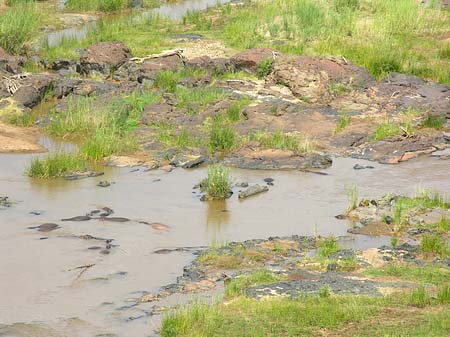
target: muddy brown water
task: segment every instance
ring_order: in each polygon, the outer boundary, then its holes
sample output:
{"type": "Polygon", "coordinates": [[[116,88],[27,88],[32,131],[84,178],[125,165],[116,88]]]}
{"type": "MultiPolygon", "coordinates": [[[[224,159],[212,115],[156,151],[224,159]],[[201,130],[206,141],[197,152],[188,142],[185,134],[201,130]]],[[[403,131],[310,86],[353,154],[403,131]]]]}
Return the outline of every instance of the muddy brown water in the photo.
{"type": "MultiPolygon", "coordinates": [[[[140,297],[144,292],[155,292],[160,287],[175,281],[184,266],[194,258],[191,252],[176,252],[168,254],[153,254],[156,249],[207,245],[211,243],[297,234],[302,235],[345,235],[349,224],[333,217],[347,208],[345,187],[354,183],[359,186],[360,196],[377,197],[389,192],[400,193],[413,193],[418,184],[446,193],[450,191],[449,161],[430,158],[424,158],[393,166],[369,163],[376,168],[357,171],[353,170],[353,164],[370,164],[360,160],[335,158],[327,176],[295,172],[248,171],[233,169],[232,174],[235,182],[263,183],[263,178],[270,177],[275,181],[269,192],[241,201],[237,199],[237,193],[225,202],[201,202],[192,187],[206,175],[206,169],[187,170],[177,169],[170,173],[159,171],[146,171],[142,168],[105,168],[105,176],[75,181],[30,179],[22,174],[33,155],[0,155],[0,195],[7,195],[15,202],[11,208],[0,211],[0,336],[92,336],[109,333],[125,337],[150,336],[157,327],[158,320],[148,315],[153,304],[142,304],[129,308],[131,299],[140,297]],[[119,223],[94,220],[79,222],[61,222],[60,219],[85,214],[92,210],[106,206],[115,210],[112,216],[130,218],[129,222],[119,223]],[[104,246],[104,242],[75,238],[85,234],[110,239],[119,247],[113,247],[110,254],[104,255],[89,247],[104,246]],[[57,223],[61,228],[45,233],[27,228],[46,223],[57,223]],[[140,221],[151,223],[155,222],[171,226],[169,231],[159,231],[140,221]],[[115,183],[105,189],[95,186],[101,179],[115,183]],[[78,266],[96,264],[81,275],[78,266]]],[[[389,241],[384,237],[351,236],[344,242],[347,246],[359,248],[376,247],[389,241]]],[[[55,144],[50,138],[43,138],[42,143],[53,151],[75,149],[71,144],[55,144]]]]}

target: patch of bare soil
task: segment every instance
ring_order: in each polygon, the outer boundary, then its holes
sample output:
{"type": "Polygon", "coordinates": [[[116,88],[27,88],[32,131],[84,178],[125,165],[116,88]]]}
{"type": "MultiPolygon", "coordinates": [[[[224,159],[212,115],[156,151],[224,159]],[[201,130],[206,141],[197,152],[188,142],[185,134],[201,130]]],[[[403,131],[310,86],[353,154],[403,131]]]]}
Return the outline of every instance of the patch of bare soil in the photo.
{"type": "Polygon", "coordinates": [[[0,153],[30,153],[45,152],[46,150],[44,147],[38,144],[38,137],[39,135],[37,130],[32,128],[25,128],[6,125],[0,122],[0,153]]]}

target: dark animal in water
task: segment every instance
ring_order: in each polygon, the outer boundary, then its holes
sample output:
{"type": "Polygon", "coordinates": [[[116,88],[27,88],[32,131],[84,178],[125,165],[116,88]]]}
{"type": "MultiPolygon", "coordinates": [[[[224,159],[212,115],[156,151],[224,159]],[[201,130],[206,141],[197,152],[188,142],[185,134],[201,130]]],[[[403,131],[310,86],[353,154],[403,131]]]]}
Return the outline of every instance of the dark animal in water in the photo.
{"type": "Polygon", "coordinates": [[[122,217],[102,217],[97,220],[113,222],[126,222],[130,221],[130,219],[122,217]]]}
{"type": "Polygon", "coordinates": [[[144,221],[138,221],[138,223],[149,225],[151,227],[155,230],[160,231],[166,231],[166,232],[170,231],[170,226],[160,223],[151,223],[144,221]]]}
{"type": "Polygon", "coordinates": [[[61,221],[87,221],[93,219],[88,215],[84,215],[86,216],[76,216],[71,218],[61,219],[61,221]]]}
{"type": "Polygon", "coordinates": [[[45,223],[38,226],[27,227],[29,228],[27,229],[36,229],[40,232],[49,232],[57,229],[61,227],[60,226],[56,224],[52,223],[45,223]]]}

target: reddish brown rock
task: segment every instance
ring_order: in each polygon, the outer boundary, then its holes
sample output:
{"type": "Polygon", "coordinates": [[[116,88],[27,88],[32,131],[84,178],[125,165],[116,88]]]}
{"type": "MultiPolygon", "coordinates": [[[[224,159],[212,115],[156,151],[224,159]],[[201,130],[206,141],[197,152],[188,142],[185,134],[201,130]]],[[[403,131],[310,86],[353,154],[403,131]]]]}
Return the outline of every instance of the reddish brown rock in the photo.
{"type": "Polygon", "coordinates": [[[80,71],[84,73],[88,73],[92,71],[96,71],[107,74],[126,62],[131,56],[130,50],[121,42],[99,42],[86,49],[82,54],[80,58],[80,71]]]}
{"type": "Polygon", "coordinates": [[[305,56],[297,57],[283,57],[275,62],[268,82],[280,84],[287,86],[292,92],[296,96],[308,102],[314,103],[319,102],[324,103],[333,98],[332,92],[334,86],[339,86],[344,90],[350,90],[364,88],[374,83],[374,80],[366,70],[351,63],[343,59],[325,58],[321,58],[305,56]]]}
{"type": "Polygon", "coordinates": [[[271,49],[265,48],[256,48],[254,49],[250,49],[242,52],[232,57],[231,60],[234,65],[235,69],[241,70],[256,71],[259,65],[264,61],[268,59],[273,59],[275,55],[280,54],[271,49]]]}

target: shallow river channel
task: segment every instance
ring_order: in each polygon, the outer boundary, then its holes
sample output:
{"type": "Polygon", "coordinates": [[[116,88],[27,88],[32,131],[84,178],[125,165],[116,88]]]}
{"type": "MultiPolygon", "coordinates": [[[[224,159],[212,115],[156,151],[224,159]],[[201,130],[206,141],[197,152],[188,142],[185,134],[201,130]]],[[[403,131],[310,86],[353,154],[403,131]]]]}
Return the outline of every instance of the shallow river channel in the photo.
{"type": "MultiPolygon", "coordinates": [[[[143,168],[103,168],[105,176],[74,181],[29,179],[23,172],[33,155],[2,155],[0,159],[0,194],[8,196],[15,202],[11,207],[0,211],[0,336],[122,336],[127,337],[152,336],[161,317],[151,316],[148,304],[129,306],[129,300],[173,282],[194,256],[190,251],[162,255],[153,253],[160,248],[199,247],[212,243],[297,234],[302,235],[345,235],[349,224],[334,217],[345,210],[348,204],[345,187],[355,183],[359,188],[359,197],[378,197],[388,192],[413,194],[418,185],[449,193],[450,187],[449,161],[428,158],[423,158],[397,165],[383,165],[371,163],[373,169],[353,170],[355,163],[368,164],[360,160],[336,158],[325,176],[301,172],[259,171],[231,170],[234,182],[264,183],[263,178],[270,177],[275,180],[269,192],[241,201],[237,197],[237,193],[224,203],[202,202],[193,188],[206,174],[206,168],[191,170],[177,169],[170,173],[157,170],[148,172],[143,168]],[[114,209],[114,216],[130,218],[129,222],[119,223],[94,220],[79,222],[61,221],[61,219],[85,214],[102,207],[114,209]],[[78,238],[86,234],[97,237],[114,239],[115,246],[107,256],[92,248],[100,243],[78,238]],[[27,228],[45,223],[56,223],[62,228],[46,233],[27,228]],[[157,230],[139,220],[150,223],[155,222],[170,226],[169,230],[157,230]],[[110,187],[104,188],[96,186],[101,179],[113,182],[110,187]],[[81,274],[77,267],[90,264],[95,265],[81,274]]],[[[348,245],[357,248],[375,247],[390,241],[384,237],[352,236],[344,242],[348,245]]],[[[53,151],[59,147],[44,137],[41,142],[53,151]]]]}

